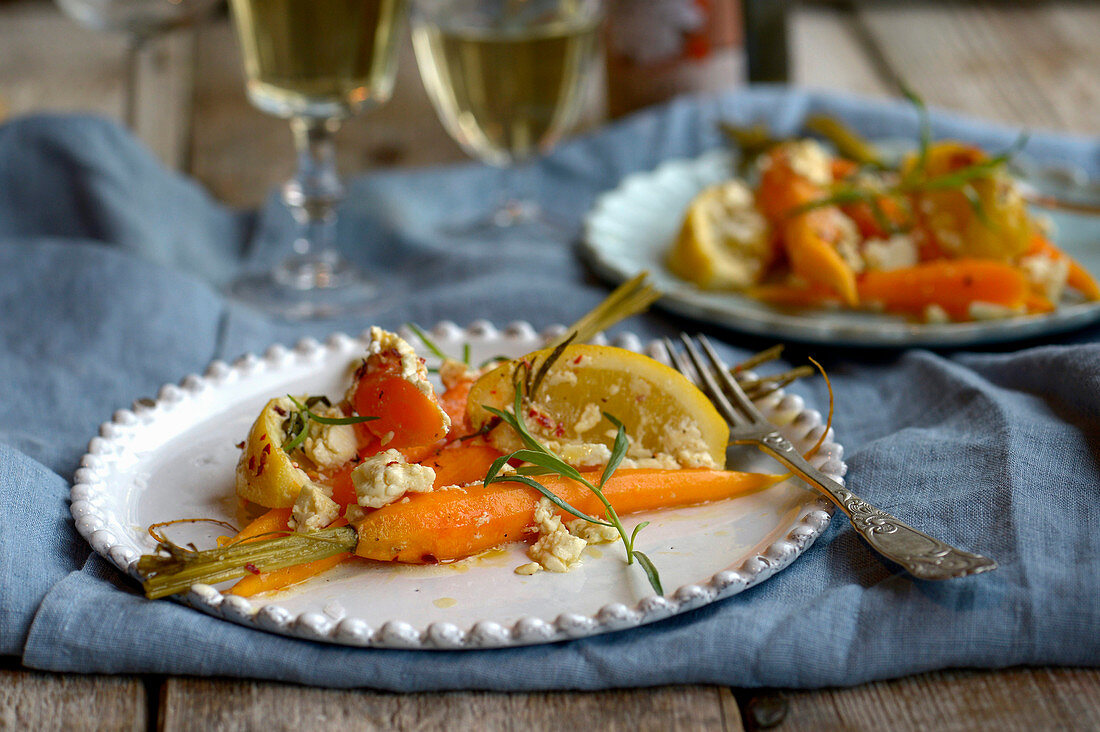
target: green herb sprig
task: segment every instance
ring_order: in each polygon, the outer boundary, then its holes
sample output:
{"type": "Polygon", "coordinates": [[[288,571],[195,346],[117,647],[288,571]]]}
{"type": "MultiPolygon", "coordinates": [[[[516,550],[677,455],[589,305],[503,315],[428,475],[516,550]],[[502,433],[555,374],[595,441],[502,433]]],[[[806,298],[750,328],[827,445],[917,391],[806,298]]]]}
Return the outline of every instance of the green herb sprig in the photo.
{"type": "Polygon", "coordinates": [[[487,406],[483,407],[517,432],[525,447],[495,460],[487,473],[484,484],[508,482],[519,482],[535,489],[562,510],[588,522],[603,526],[612,526],[617,530],[624,542],[627,564],[633,564],[636,557],[655,592],[660,595],[664,594],[658,571],[647,555],[635,548],[636,535],[650,522],[641,522],[628,534],[616,511],[604,494],[602,489],[621,463],[629,446],[623,424],[615,417],[605,412],[604,416],[616,427],[617,431],[610,458],[597,485],[587,480],[579,470],[569,465],[534,437],[528,429],[522,414],[523,391],[517,380],[512,413],[487,406]],[[572,506],[536,480],[533,476],[555,474],[580,483],[589,489],[605,507],[606,520],[595,518],[572,506]],[[499,475],[504,465],[514,459],[531,465],[519,468],[516,475],[499,475]]]}
{"type": "MultiPolygon", "coordinates": [[[[412,331],[431,353],[437,357],[442,361],[459,361],[444,353],[425,331],[413,322],[406,322],[405,327],[412,331]]],[[[469,343],[464,343],[461,362],[469,368],[471,364],[471,347],[469,343]]],[[[432,367],[427,370],[432,373],[439,373],[439,367],[432,367]]]]}
{"type": "Polygon", "coordinates": [[[377,416],[353,416],[337,418],[320,416],[313,412],[310,408],[321,402],[326,406],[332,406],[326,397],[309,397],[304,404],[289,394],[287,396],[298,410],[288,416],[284,424],[284,429],[288,435],[294,434],[283,446],[284,451],[289,452],[302,444],[308,435],[310,422],[314,422],[324,425],[347,425],[363,423],[379,419],[377,416]]]}

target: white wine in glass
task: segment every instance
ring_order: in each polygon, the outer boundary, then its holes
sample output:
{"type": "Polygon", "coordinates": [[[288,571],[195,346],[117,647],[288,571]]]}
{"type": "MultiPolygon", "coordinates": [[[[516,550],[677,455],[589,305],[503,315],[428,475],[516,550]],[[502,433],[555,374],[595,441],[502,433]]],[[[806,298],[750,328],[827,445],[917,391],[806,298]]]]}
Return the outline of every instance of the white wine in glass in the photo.
{"type": "MultiPolygon", "coordinates": [[[[587,83],[597,75],[600,61],[599,27],[603,9],[601,0],[413,0],[413,42],[423,82],[445,128],[469,155],[501,168],[522,164],[545,152],[574,127],[587,99],[587,83]]],[[[539,217],[537,207],[529,201],[508,200],[489,219],[497,225],[508,225],[539,217]]]]}
{"type": "Polygon", "coordinates": [[[377,286],[340,256],[332,246],[336,208],[345,194],[336,169],[333,136],[343,119],[387,102],[392,92],[396,70],[396,44],[405,20],[404,0],[230,0],[243,53],[249,99],[259,110],[289,119],[298,156],[298,174],[283,187],[283,198],[301,229],[293,244],[294,253],[270,272],[240,277],[231,287],[233,295],[269,311],[295,318],[322,317],[363,310],[378,294],[377,286]]]}

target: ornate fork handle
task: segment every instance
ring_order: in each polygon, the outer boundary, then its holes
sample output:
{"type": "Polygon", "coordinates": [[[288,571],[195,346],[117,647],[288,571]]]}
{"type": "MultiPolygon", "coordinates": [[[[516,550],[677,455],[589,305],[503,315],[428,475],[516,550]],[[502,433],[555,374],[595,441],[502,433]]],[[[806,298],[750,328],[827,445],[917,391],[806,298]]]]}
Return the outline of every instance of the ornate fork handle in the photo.
{"type": "Polygon", "coordinates": [[[992,559],[958,549],[913,528],[868,503],[809,464],[792,444],[778,433],[773,432],[760,435],[746,436],[734,442],[756,444],[759,448],[779,461],[830,499],[847,515],[856,531],[878,552],[920,579],[938,580],[975,574],[995,569],[998,565],[992,559]]]}

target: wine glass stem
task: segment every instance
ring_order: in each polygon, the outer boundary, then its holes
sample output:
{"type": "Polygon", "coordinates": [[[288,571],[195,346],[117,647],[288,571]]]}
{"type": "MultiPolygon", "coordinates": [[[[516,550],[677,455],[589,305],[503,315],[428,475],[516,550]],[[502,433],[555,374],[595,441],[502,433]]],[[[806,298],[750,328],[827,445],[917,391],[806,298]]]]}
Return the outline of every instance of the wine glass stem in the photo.
{"type": "Polygon", "coordinates": [[[293,245],[295,255],[281,265],[277,276],[286,283],[302,289],[334,286],[332,279],[339,267],[339,258],[332,246],[335,232],[336,209],[344,197],[344,189],[336,168],[334,136],[340,125],[339,119],[295,117],[290,120],[298,161],[297,174],[283,187],[283,198],[300,229],[293,245]]]}

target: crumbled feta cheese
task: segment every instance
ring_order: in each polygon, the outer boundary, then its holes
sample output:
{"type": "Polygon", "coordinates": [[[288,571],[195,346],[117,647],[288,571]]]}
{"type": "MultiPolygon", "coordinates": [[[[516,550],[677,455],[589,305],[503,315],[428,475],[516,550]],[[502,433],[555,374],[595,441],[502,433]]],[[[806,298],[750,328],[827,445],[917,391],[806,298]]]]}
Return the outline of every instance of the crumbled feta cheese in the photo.
{"type": "Polygon", "coordinates": [[[435,472],[431,467],[408,463],[400,452],[394,449],[390,449],[367,459],[352,471],[351,476],[359,506],[379,508],[397,500],[409,492],[426,493],[432,490],[435,479],[435,472]]]}
{"type": "Polygon", "coordinates": [[[368,514],[361,507],[356,504],[350,504],[345,508],[344,517],[348,522],[350,524],[355,524],[363,519],[368,514]]]}
{"type": "Polygon", "coordinates": [[[288,524],[291,529],[297,531],[309,531],[321,529],[335,521],[339,514],[339,505],[330,498],[315,485],[311,484],[302,488],[292,508],[292,514],[288,524]]]}
{"type": "Polygon", "coordinates": [[[576,385],[578,381],[578,376],[575,370],[569,368],[564,369],[556,369],[551,371],[545,378],[544,384],[549,385],[556,385],[561,384],[576,385]]]}
{"type": "Polygon", "coordinates": [[[1053,258],[1040,254],[1022,258],[1019,263],[1029,282],[1040,290],[1046,298],[1056,305],[1061,298],[1064,290],[1069,272],[1069,260],[1062,258],[1053,258]]]}
{"type": "Polygon", "coordinates": [[[786,143],[785,148],[790,167],[797,174],[817,186],[827,186],[833,183],[832,166],[830,157],[823,147],[816,141],[810,138],[786,143]]]}
{"type": "MultiPolygon", "coordinates": [[[[309,434],[302,443],[302,451],[320,468],[328,468],[340,466],[349,461],[356,453],[357,441],[353,425],[326,425],[311,421],[309,434]]],[[[316,407],[311,410],[320,417],[338,418],[345,416],[339,408],[333,407],[324,408],[316,407]]]]}
{"type": "Polygon", "coordinates": [[[672,467],[688,468],[709,468],[714,469],[719,467],[709,452],[701,431],[698,424],[685,416],[678,424],[665,425],[662,431],[661,443],[678,464],[672,467]]]}
{"type": "Polygon", "coordinates": [[[924,310],[923,316],[926,323],[933,324],[942,324],[951,322],[951,318],[948,312],[942,307],[936,304],[930,304],[924,310]]]}
{"type": "Polygon", "coordinates": [[[853,272],[860,273],[866,268],[859,248],[861,237],[858,227],[854,220],[839,211],[835,211],[833,215],[838,228],[837,237],[833,245],[840,256],[853,272]]]}
{"type": "Polygon", "coordinates": [[[540,533],[539,539],[528,549],[528,556],[542,568],[548,571],[561,573],[568,571],[579,563],[584,550],[589,545],[585,540],[571,534],[554,512],[554,506],[547,498],[542,498],[535,512],[535,520],[540,533]]]}
{"type": "Polygon", "coordinates": [[[460,383],[467,381],[473,381],[480,373],[476,370],[470,368],[466,363],[448,358],[441,363],[439,370],[440,379],[444,387],[449,389],[460,383]]]}
{"type": "Polygon", "coordinates": [[[567,527],[570,533],[583,540],[590,545],[610,543],[617,541],[621,538],[615,526],[605,526],[597,524],[578,518],[568,523],[567,527]]]}
{"type": "Polygon", "coordinates": [[[594,524],[583,519],[576,519],[565,526],[556,514],[554,506],[548,499],[542,497],[535,513],[535,520],[540,537],[529,549],[527,554],[533,561],[515,568],[515,574],[530,575],[544,569],[553,572],[567,572],[579,564],[585,548],[590,545],[610,543],[621,539],[618,531],[613,527],[594,524]]]}
{"type": "Polygon", "coordinates": [[[968,314],[971,319],[982,321],[1003,319],[1015,316],[1021,314],[1020,310],[993,303],[979,301],[975,301],[970,303],[968,310],[968,314]]]}
{"type": "Polygon", "coordinates": [[[574,431],[579,435],[595,427],[601,421],[603,416],[599,405],[595,403],[588,403],[584,408],[580,417],[574,425],[574,431]]]}
{"type": "Polygon", "coordinates": [[[919,258],[917,245],[910,236],[903,234],[896,234],[884,240],[875,238],[869,239],[863,245],[863,259],[868,269],[886,271],[909,267],[916,265],[919,258]]]}

